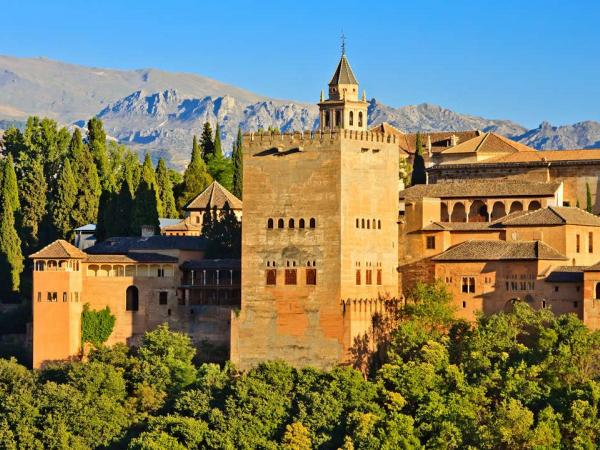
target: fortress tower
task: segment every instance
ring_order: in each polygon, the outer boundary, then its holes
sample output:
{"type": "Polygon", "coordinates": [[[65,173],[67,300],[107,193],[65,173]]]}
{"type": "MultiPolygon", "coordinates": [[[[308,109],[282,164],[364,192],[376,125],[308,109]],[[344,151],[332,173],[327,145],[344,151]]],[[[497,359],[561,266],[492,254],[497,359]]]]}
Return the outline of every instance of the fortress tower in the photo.
{"type": "Polygon", "coordinates": [[[330,83],[330,98],[320,103],[321,117],[331,117],[322,122],[321,131],[289,134],[249,134],[244,137],[244,223],[242,233],[242,298],[240,315],[232,324],[231,359],[243,369],[269,359],[283,359],[297,366],[310,365],[325,368],[347,361],[355,338],[370,331],[373,314],[383,310],[383,299],[397,297],[398,213],[398,145],[394,136],[367,131],[367,104],[357,98],[358,85],[344,54],[330,83]]]}

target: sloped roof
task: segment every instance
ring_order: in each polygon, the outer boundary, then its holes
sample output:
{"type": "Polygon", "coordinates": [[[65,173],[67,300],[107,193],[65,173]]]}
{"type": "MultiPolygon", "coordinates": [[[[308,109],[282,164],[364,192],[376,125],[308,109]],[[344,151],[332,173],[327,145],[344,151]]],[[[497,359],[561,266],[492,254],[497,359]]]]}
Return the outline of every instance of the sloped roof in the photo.
{"type": "Polygon", "coordinates": [[[581,266],[561,266],[556,268],[546,277],[545,281],[550,282],[558,283],[565,282],[583,282],[583,271],[587,269],[587,267],[581,266]]]}
{"type": "Polygon", "coordinates": [[[87,257],[87,254],[65,240],[60,239],[53,242],[30,256],[30,258],[48,258],[52,259],[57,258],[63,258],[67,259],[71,258],[75,259],[83,259],[87,257]]]}
{"type": "Polygon", "coordinates": [[[434,184],[416,185],[410,187],[400,192],[400,198],[411,199],[417,199],[425,197],[438,198],[460,198],[475,197],[479,198],[492,197],[512,197],[517,196],[521,197],[532,196],[553,196],[559,187],[561,183],[557,181],[545,183],[543,182],[532,182],[520,180],[503,180],[495,182],[491,182],[488,180],[469,180],[471,181],[449,182],[442,182],[434,184]]]}
{"type": "Polygon", "coordinates": [[[455,245],[439,255],[433,258],[434,261],[488,261],[517,260],[567,260],[566,257],[548,245],[540,241],[516,241],[512,242],[493,240],[469,240],[462,243],[455,245]]]}
{"type": "Polygon", "coordinates": [[[600,160],[600,149],[576,149],[572,150],[541,150],[533,152],[526,152],[504,155],[491,159],[487,160],[481,163],[517,163],[540,162],[576,161],[596,160],[600,160]]]}
{"type": "Polygon", "coordinates": [[[423,227],[423,230],[428,231],[479,231],[486,230],[495,231],[490,228],[491,223],[487,222],[433,222],[423,227]]]}
{"type": "Polygon", "coordinates": [[[329,84],[329,85],[348,84],[354,84],[358,85],[358,81],[354,75],[345,54],[342,54],[340,61],[329,84]]]}
{"type": "Polygon", "coordinates": [[[536,150],[532,148],[509,139],[496,133],[489,132],[461,143],[453,147],[450,147],[442,151],[442,154],[477,153],[495,153],[536,152],[536,150]]]}
{"type": "Polygon", "coordinates": [[[600,217],[599,217],[577,207],[563,207],[549,206],[549,207],[525,213],[516,217],[505,218],[499,222],[504,226],[528,226],[551,225],[561,225],[568,224],[590,226],[600,226],[600,217]]]}
{"type": "Polygon", "coordinates": [[[102,263],[106,262],[117,263],[140,263],[138,262],[147,263],[155,262],[170,263],[174,263],[178,261],[177,257],[156,253],[133,252],[126,255],[118,255],[96,254],[88,255],[86,262],[91,263],[102,263]]]}
{"type": "Polygon", "coordinates": [[[205,190],[185,205],[184,210],[193,210],[206,209],[207,207],[222,209],[227,201],[230,208],[234,210],[238,210],[242,209],[242,201],[234,195],[219,183],[217,181],[213,181],[205,190]]]}
{"type": "Polygon", "coordinates": [[[241,269],[241,260],[232,258],[227,258],[223,259],[209,259],[186,261],[180,267],[185,270],[217,269],[228,270],[237,270],[241,269]]]}
{"type": "Polygon", "coordinates": [[[200,225],[190,223],[184,219],[172,225],[162,227],[162,231],[172,231],[170,232],[179,231],[200,231],[200,225]]]}
{"type": "Polygon", "coordinates": [[[131,251],[154,250],[180,250],[201,251],[206,249],[207,242],[205,238],[194,236],[152,236],[148,237],[113,237],[106,240],[86,249],[87,254],[127,254],[131,251]]]}

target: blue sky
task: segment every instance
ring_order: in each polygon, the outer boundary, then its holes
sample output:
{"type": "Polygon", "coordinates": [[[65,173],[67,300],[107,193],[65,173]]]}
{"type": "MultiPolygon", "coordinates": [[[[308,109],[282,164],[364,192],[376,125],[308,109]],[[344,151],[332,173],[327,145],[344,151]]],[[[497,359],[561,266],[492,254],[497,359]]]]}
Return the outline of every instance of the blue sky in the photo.
{"type": "Polygon", "coordinates": [[[0,54],[20,56],[41,56],[80,64],[117,68],[155,67],[167,70],[193,72],[273,97],[315,102],[335,68],[340,51],[340,35],[342,28],[347,38],[347,54],[357,76],[368,96],[393,106],[426,102],[438,104],[463,113],[514,120],[528,127],[537,126],[543,119],[557,125],[586,120],[600,120],[600,34],[597,29],[600,12],[600,2],[590,1],[434,0],[390,1],[225,1],[216,2],[190,1],[32,1],[1,0],[0,5],[0,54]]]}

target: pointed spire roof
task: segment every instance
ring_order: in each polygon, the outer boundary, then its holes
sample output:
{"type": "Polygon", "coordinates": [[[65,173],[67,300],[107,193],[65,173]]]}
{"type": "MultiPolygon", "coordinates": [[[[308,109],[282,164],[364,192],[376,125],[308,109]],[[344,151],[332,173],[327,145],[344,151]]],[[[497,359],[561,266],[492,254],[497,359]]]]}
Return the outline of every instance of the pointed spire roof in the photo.
{"type": "Polygon", "coordinates": [[[359,84],[356,78],[353,73],[349,63],[346,57],[345,53],[343,53],[339,63],[333,76],[328,85],[351,84],[359,84]]]}
{"type": "Polygon", "coordinates": [[[31,255],[30,258],[47,258],[51,259],[56,258],[63,258],[67,259],[71,258],[76,259],[83,259],[87,257],[87,254],[82,251],[68,242],[64,240],[59,239],[46,246],[39,251],[31,255]]]}
{"type": "Polygon", "coordinates": [[[184,208],[186,210],[206,209],[208,205],[209,208],[217,207],[219,210],[223,208],[225,203],[227,203],[231,209],[242,209],[242,201],[216,181],[213,181],[205,190],[189,202],[184,208]]]}

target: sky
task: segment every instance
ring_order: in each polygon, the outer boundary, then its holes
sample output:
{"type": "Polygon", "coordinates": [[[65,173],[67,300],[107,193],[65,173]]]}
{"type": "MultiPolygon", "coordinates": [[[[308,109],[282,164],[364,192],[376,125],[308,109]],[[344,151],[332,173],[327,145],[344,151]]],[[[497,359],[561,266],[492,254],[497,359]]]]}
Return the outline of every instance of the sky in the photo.
{"type": "Polygon", "coordinates": [[[0,0],[0,54],[27,57],[42,57],[89,66],[125,69],[149,68],[196,73],[270,97],[315,103],[332,75],[340,55],[340,34],[344,32],[348,59],[366,95],[392,107],[431,102],[458,112],[497,119],[509,119],[531,128],[546,120],[557,126],[585,120],[600,120],[600,34],[597,29],[600,1],[479,0],[345,1],[200,1],[104,0],[74,1],[0,0]]]}

